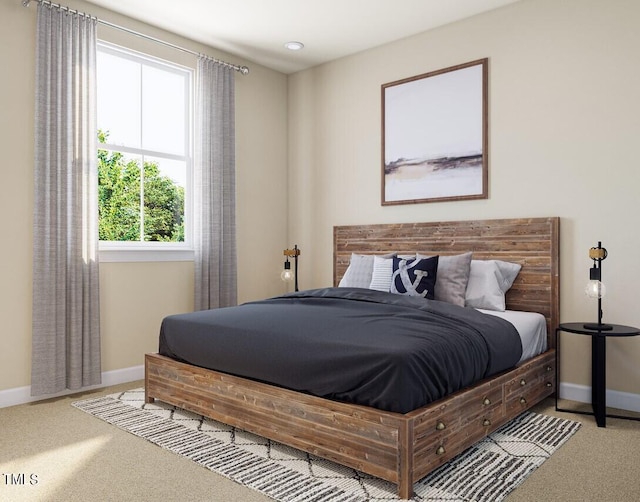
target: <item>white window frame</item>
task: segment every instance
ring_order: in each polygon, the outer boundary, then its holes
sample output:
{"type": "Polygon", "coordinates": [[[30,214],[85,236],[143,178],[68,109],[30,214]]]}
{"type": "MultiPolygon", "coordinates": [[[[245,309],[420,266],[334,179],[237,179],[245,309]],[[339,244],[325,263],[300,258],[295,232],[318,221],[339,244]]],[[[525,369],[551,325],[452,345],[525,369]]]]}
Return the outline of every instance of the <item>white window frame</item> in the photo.
{"type": "Polygon", "coordinates": [[[115,151],[148,157],[165,158],[169,160],[181,160],[185,162],[187,172],[186,177],[184,219],[185,242],[112,241],[99,241],[99,258],[101,262],[139,262],[162,261],[194,261],[193,238],[193,105],[193,93],[194,69],[123,47],[103,41],[98,41],[98,51],[107,53],[139,63],[148,65],[183,76],[187,81],[187,98],[185,102],[185,139],[186,151],[184,156],[112,144],[100,144],[97,148],[111,151],[115,151]]]}

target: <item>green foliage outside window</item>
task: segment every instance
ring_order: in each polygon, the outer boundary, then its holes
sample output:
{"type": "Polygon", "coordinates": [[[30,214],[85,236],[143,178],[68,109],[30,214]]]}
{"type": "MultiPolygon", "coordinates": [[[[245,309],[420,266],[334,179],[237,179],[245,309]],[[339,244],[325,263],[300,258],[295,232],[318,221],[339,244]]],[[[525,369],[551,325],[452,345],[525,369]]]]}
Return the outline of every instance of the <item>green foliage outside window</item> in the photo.
{"type": "MultiPolygon", "coordinates": [[[[144,214],[144,241],[184,242],[184,188],[174,183],[169,177],[162,175],[156,162],[144,162],[142,177],[139,161],[125,158],[122,153],[98,149],[99,200],[99,239],[103,241],[140,241],[141,214],[144,214]],[[142,182],[144,204],[142,209],[140,203],[142,182]]],[[[106,143],[108,133],[98,131],[98,140],[101,145],[106,143]]]]}

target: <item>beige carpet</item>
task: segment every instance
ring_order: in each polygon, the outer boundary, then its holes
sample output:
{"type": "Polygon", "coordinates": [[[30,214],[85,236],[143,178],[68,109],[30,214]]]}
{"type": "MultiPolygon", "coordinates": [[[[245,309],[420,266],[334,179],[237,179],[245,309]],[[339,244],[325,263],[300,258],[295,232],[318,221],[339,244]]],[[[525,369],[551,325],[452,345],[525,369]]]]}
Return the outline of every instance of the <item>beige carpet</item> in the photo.
{"type": "MultiPolygon", "coordinates": [[[[15,501],[226,501],[266,501],[270,499],[211,472],[186,459],[133,436],[72,407],[71,402],[138,387],[142,382],[131,383],[42,402],[0,409],[0,500],[15,501]]],[[[597,428],[592,417],[555,412],[553,400],[549,399],[532,410],[541,413],[582,421],[583,426],[574,436],[507,498],[507,502],[528,501],[583,501],[620,502],[640,500],[640,422],[608,419],[607,429],[597,428]]]]}

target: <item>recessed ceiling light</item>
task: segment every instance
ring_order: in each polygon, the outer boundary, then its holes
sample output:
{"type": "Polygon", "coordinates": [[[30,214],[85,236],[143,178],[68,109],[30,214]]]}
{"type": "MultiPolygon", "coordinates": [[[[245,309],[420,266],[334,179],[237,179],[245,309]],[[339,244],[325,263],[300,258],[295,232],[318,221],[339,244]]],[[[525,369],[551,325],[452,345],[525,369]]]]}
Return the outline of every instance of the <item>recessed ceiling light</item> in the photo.
{"type": "Polygon", "coordinates": [[[304,48],[304,44],[300,42],[296,41],[289,41],[284,44],[284,47],[288,49],[293,51],[297,51],[302,49],[304,48]]]}

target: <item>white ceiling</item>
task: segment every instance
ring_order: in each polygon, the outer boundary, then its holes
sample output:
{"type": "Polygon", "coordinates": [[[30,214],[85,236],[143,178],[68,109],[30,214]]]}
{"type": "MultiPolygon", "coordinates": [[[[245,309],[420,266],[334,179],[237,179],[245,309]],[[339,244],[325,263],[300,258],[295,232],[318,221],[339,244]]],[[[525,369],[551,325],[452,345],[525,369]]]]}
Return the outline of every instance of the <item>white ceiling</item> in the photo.
{"type": "Polygon", "coordinates": [[[284,73],[291,73],[409,36],[515,2],[520,0],[250,0],[87,0],[92,3],[143,21],[284,73]],[[304,43],[305,49],[295,52],[284,49],[284,43],[293,40],[304,43]]]}

